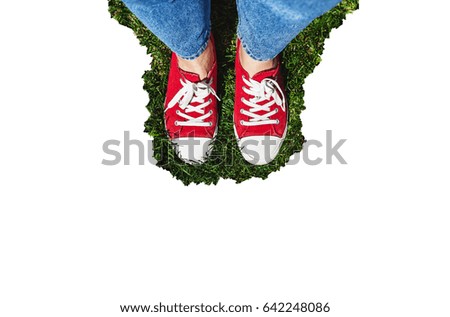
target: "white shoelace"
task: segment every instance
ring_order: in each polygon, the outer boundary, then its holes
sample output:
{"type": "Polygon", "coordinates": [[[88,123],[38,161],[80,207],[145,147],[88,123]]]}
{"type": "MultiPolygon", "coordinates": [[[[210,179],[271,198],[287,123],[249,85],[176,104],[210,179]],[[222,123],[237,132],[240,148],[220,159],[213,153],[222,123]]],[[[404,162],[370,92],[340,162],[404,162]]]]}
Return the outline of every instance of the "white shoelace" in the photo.
{"type": "Polygon", "coordinates": [[[278,107],[271,111],[271,107],[276,104],[278,106],[285,112],[286,110],[286,104],[285,97],[281,88],[277,82],[270,78],[264,79],[260,82],[252,79],[248,80],[243,76],[244,83],[250,88],[243,87],[244,92],[254,97],[249,100],[242,98],[241,101],[251,109],[247,110],[241,109],[241,113],[251,118],[249,121],[241,120],[241,124],[245,126],[254,126],[270,124],[279,124],[278,120],[271,119],[271,116],[278,112],[278,107]],[[264,111],[267,113],[260,115],[255,113],[260,111],[264,111]],[[258,104],[262,101],[269,101],[262,105],[258,104]],[[268,100],[273,99],[272,101],[268,100]]]}
{"type": "Polygon", "coordinates": [[[176,113],[187,121],[175,121],[175,125],[182,126],[212,126],[213,123],[204,121],[212,115],[213,111],[211,110],[205,114],[205,109],[212,101],[211,97],[206,103],[205,100],[211,94],[220,100],[211,85],[213,80],[204,80],[198,83],[193,83],[186,79],[184,82],[181,78],[180,81],[183,87],[178,92],[169,103],[165,111],[173,107],[178,103],[181,110],[177,110],[176,113]],[[202,115],[196,118],[189,115],[189,113],[197,113],[202,115]],[[192,103],[200,103],[196,106],[193,106],[192,103]]]}

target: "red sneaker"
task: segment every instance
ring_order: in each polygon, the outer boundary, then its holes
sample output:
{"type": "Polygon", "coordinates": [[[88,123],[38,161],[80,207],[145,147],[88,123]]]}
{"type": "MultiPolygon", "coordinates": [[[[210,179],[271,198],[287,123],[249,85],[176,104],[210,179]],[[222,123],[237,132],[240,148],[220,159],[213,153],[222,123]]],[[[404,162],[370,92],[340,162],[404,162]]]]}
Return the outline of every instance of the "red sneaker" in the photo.
{"type": "Polygon", "coordinates": [[[175,53],[172,53],[168,84],[165,103],[165,125],[169,138],[172,142],[177,155],[184,161],[191,164],[198,163],[203,163],[211,152],[213,140],[217,133],[217,122],[218,118],[217,103],[218,98],[216,93],[217,83],[217,65],[215,61],[214,64],[206,79],[200,80],[199,75],[182,70],[178,66],[178,59],[175,53]]]}
{"type": "Polygon", "coordinates": [[[244,158],[249,162],[255,165],[262,165],[270,163],[277,155],[286,135],[287,129],[287,121],[288,115],[283,82],[280,70],[280,64],[279,60],[275,68],[259,72],[251,78],[246,70],[242,67],[239,56],[240,40],[238,40],[235,66],[236,72],[236,82],[234,112],[234,129],[238,141],[238,145],[244,158]]]}

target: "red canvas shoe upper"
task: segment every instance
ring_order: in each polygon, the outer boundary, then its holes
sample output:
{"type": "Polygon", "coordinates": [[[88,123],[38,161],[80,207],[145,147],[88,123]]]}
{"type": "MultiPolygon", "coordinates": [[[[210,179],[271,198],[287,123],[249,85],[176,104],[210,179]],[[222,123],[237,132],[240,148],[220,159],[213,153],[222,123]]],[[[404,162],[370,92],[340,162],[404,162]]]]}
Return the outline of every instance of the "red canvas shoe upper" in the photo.
{"type": "Polygon", "coordinates": [[[166,129],[171,140],[179,138],[193,137],[200,138],[214,138],[216,132],[218,115],[217,110],[217,97],[216,93],[217,83],[217,63],[215,62],[206,79],[201,80],[197,74],[188,72],[179,68],[177,55],[173,52],[172,56],[165,104],[165,121],[166,129]]]}
{"type": "Polygon", "coordinates": [[[283,81],[280,71],[280,61],[275,68],[263,71],[256,74],[251,78],[246,70],[242,67],[239,56],[240,41],[238,40],[235,66],[236,72],[236,83],[234,113],[234,123],[235,129],[238,139],[255,136],[270,136],[284,138],[287,125],[287,106],[283,81]]]}

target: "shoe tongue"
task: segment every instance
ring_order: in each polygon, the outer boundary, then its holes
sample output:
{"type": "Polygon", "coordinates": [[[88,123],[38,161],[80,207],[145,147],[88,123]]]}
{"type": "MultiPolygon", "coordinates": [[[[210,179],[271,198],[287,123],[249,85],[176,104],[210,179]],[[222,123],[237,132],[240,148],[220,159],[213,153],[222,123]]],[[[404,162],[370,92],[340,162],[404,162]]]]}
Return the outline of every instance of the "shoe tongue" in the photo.
{"type": "Polygon", "coordinates": [[[276,77],[279,70],[279,65],[278,65],[274,68],[270,69],[259,72],[255,74],[252,78],[253,79],[259,82],[266,78],[274,78],[276,77]]]}
{"type": "Polygon", "coordinates": [[[197,74],[183,70],[184,69],[179,68],[181,75],[191,82],[196,83],[200,82],[200,76],[197,74]]]}

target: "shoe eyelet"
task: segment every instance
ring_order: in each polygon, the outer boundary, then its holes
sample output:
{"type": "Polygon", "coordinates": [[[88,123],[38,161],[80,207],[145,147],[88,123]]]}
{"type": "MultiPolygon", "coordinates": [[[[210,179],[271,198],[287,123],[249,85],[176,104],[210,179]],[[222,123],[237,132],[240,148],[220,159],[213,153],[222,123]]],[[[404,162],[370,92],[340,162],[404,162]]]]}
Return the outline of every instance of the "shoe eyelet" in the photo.
{"type": "Polygon", "coordinates": [[[174,122],[175,126],[179,126],[179,122],[177,121],[174,122]]]}
{"type": "Polygon", "coordinates": [[[214,101],[210,98],[209,101],[210,104],[214,101]]]}
{"type": "Polygon", "coordinates": [[[210,127],[214,125],[213,124],[212,122],[209,122],[209,125],[210,127]]]}
{"type": "Polygon", "coordinates": [[[240,120],[240,124],[243,125],[244,125],[244,120],[240,120]]]}
{"type": "Polygon", "coordinates": [[[176,110],[176,114],[180,114],[180,111],[178,110],[176,110]]]}
{"type": "Polygon", "coordinates": [[[276,123],[277,124],[281,123],[280,122],[277,118],[276,123]]]}
{"type": "Polygon", "coordinates": [[[241,102],[244,102],[244,98],[242,96],[241,98],[241,102]]]}
{"type": "Polygon", "coordinates": [[[275,111],[275,113],[278,113],[278,108],[276,108],[275,111]]]}
{"type": "Polygon", "coordinates": [[[213,114],[213,110],[211,110],[210,109],[209,114],[213,114]]]}
{"type": "Polygon", "coordinates": [[[243,114],[243,109],[240,109],[240,114],[243,114]]]}

